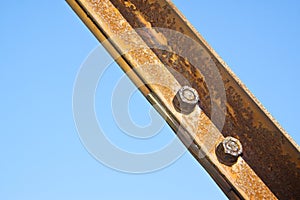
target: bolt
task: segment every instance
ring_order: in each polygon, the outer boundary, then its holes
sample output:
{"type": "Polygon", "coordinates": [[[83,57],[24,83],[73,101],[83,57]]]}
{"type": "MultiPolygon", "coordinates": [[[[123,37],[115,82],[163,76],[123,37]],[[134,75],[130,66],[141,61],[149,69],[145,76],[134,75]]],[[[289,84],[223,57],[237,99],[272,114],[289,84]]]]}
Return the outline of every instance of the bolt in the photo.
{"type": "Polygon", "coordinates": [[[193,111],[199,100],[199,96],[197,92],[194,88],[187,86],[183,86],[177,93],[173,100],[173,104],[176,110],[184,114],[189,114],[193,111]]]}
{"type": "Polygon", "coordinates": [[[242,146],[239,140],[233,137],[226,137],[218,146],[216,149],[216,153],[217,157],[221,163],[225,164],[230,166],[237,162],[238,157],[242,154],[242,146]]]}

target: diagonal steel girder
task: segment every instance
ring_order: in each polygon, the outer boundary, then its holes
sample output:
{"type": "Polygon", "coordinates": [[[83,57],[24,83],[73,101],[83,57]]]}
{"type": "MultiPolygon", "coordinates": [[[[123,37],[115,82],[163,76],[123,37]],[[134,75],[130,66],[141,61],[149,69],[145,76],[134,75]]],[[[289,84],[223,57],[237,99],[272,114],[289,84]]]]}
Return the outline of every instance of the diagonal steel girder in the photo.
{"type": "Polygon", "coordinates": [[[157,105],[156,107],[192,154],[211,176],[227,196],[232,199],[300,199],[300,158],[299,147],[233,73],[224,62],[191,25],[170,1],[166,0],[67,0],[68,3],[108,51],[150,102],[157,105]],[[199,103],[191,114],[183,114],[177,111],[173,104],[173,100],[178,90],[185,85],[189,85],[196,89],[199,95],[199,103]],[[230,165],[223,164],[216,154],[216,149],[226,136],[232,136],[239,140],[243,148],[243,153],[234,164],[230,165]]]}

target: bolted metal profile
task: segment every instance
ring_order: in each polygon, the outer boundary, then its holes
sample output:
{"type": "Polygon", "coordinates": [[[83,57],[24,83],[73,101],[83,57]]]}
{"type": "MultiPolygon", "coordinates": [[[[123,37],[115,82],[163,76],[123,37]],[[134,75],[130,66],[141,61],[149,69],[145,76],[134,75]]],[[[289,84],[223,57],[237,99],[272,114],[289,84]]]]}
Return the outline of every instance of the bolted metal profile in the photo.
{"type": "Polygon", "coordinates": [[[187,86],[183,86],[177,93],[174,98],[173,100],[173,104],[176,110],[184,114],[189,114],[193,111],[199,100],[199,96],[197,92],[194,88],[187,86]]]}
{"type": "Polygon", "coordinates": [[[230,137],[226,137],[217,147],[216,150],[216,154],[219,161],[223,164],[231,166],[232,165],[237,162],[238,157],[243,153],[242,145],[238,139],[228,136],[230,137]]]}
{"type": "MultiPolygon", "coordinates": [[[[298,164],[300,159],[299,147],[293,140],[280,126],[260,104],[257,100],[241,82],[228,68],[225,63],[191,25],[169,0],[160,0],[142,1],[132,0],[128,1],[114,0],[66,0],[69,4],[109,52],[124,71],[128,72],[143,65],[147,66],[151,63],[160,63],[161,70],[155,67],[150,67],[146,70],[133,70],[133,73],[126,73],[137,86],[142,84],[146,85],[139,88],[145,97],[151,94],[155,101],[150,100],[151,104],[156,103],[164,110],[158,109],[172,128],[176,131],[179,126],[189,130],[191,126],[203,134],[192,134],[196,145],[191,145],[190,151],[200,164],[204,167],[230,199],[299,199],[300,194],[299,185],[300,176],[298,164]],[[201,70],[194,70],[194,65],[175,53],[180,49],[180,55],[191,55],[192,60],[196,59],[203,63],[216,64],[224,84],[227,101],[224,102],[227,109],[225,126],[221,129],[213,125],[211,118],[211,103],[218,103],[218,100],[207,96],[207,92],[200,93],[202,115],[187,115],[188,119],[181,120],[182,112],[174,110],[173,100],[175,95],[170,96],[170,91],[176,91],[185,84],[187,79],[199,91],[205,88],[206,75],[202,74],[202,69],[213,81],[215,77],[210,76],[213,68],[209,67],[205,64],[197,65],[201,70]],[[210,141],[211,146],[217,147],[222,139],[232,132],[243,143],[243,149],[248,151],[244,158],[238,158],[238,170],[233,170],[221,163],[216,157],[216,148],[205,153],[205,157],[199,153],[203,152],[198,147],[204,147],[210,141]],[[186,38],[176,34],[170,38],[168,32],[155,28],[155,31],[136,31],[142,27],[152,27],[148,30],[157,27],[182,33],[196,41],[195,45],[186,43],[186,38]],[[125,55],[119,54],[128,51],[130,44],[137,48],[135,38],[141,38],[142,44],[146,51],[132,51],[125,55]],[[125,42],[114,36],[127,34],[126,32],[135,36],[125,42]],[[153,48],[153,44],[165,47],[169,52],[157,51],[153,48]],[[162,78],[167,80],[167,86],[160,86],[146,83],[160,83],[162,78]],[[178,71],[186,80],[172,74],[172,70],[178,71]],[[201,120],[198,125],[191,123],[191,120],[201,120]],[[272,148],[264,148],[267,143],[272,143],[272,148]],[[198,49],[203,51],[200,56],[198,49]],[[206,128],[211,126],[211,131],[206,128]],[[122,21],[122,27],[118,22],[122,21]]],[[[177,135],[183,141],[191,135],[188,131],[183,131],[177,135]]],[[[220,97],[218,87],[213,87],[211,91],[215,97],[220,97]]]]}

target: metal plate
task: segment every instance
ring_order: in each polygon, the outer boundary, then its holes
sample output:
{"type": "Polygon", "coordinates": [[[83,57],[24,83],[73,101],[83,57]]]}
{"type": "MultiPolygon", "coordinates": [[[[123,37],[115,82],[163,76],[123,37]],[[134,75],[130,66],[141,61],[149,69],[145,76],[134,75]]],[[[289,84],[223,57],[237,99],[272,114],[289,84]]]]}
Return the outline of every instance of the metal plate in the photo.
{"type": "Polygon", "coordinates": [[[159,112],[167,117],[167,121],[197,159],[211,175],[229,198],[236,199],[300,199],[300,155],[298,146],[270,115],[248,90],[230,70],[223,61],[169,1],[162,0],[66,0],[100,41],[111,39],[103,44],[116,59],[118,63],[151,103],[159,104],[159,112]],[[243,146],[243,154],[233,166],[227,166],[219,162],[215,153],[215,149],[226,136],[232,136],[240,140],[243,146]],[[200,101],[193,113],[186,115],[177,112],[172,105],[172,101],[178,90],[183,86],[188,84],[196,89],[199,95],[200,101]]]}

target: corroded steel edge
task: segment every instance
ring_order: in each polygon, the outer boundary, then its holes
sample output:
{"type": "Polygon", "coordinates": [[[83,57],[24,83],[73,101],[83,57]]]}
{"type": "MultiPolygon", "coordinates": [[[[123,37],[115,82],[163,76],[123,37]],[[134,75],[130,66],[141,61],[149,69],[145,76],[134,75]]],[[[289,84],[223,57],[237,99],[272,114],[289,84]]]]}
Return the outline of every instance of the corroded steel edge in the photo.
{"type": "MultiPolygon", "coordinates": [[[[206,169],[212,176],[223,190],[229,197],[234,199],[234,197],[230,195],[232,186],[240,192],[244,198],[250,198],[259,197],[259,191],[252,191],[258,188],[247,187],[245,182],[244,188],[240,188],[242,187],[236,183],[237,179],[236,177],[232,177],[237,173],[226,173],[231,170],[233,170],[224,166],[220,165],[214,156],[214,151],[210,152],[208,159],[199,159],[198,149],[193,147],[189,149],[192,153],[206,169]]],[[[106,40],[106,36],[100,31],[101,27],[97,26],[92,19],[88,17],[81,7],[73,0],[69,0],[68,2],[87,25],[100,41],[106,40]]],[[[123,57],[117,60],[118,64],[122,67],[124,71],[130,70],[130,66],[123,57]]],[[[115,47],[107,45],[106,47],[113,57],[117,57],[118,53],[115,49],[115,47]]],[[[135,83],[141,81],[136,74],[133,73],[130,77],[135,83]]],[[[140,88],[142,92],[145,96],[150,93],[149,88],[146,87],[143,89],[140,88]]],[[[255,184],[260,184],[263,186],[260,189],[267,191],[269,189],[265,189],[265,187],[258,178],[255,182],[255,184]]],[[[168,122],[175,131],[176,129],[176,124],[174,127],[174,120],[169,120],[168,122]]],[[[209,123],[211,122],[207,118],[207,116],[203,116],[202,122],[209,123]]],[[[241,158],[236,166],[241,166],[240,164],[244,162],[241,158]]],[[[209,46],[211,52],[213,52],[218,59],[220,59],[209,46]]],[[[201,140],[196,142],[197,144],[201,144],[201,140]]],[[[221,135],[219,139],[220,140],[223,138],[221,135]]],[[[172,113],[172,111],[168,111],[167,113],[172,113]]],[[[152,95],[148,95],[148,101],[150,96],[152,95]]],[[[219,141],[216,141],[216,145],[219,142],[219,141]]],[[[167,101],[166,104],[171,103],[167,101]]],[[[203,43],[207,46],[207,43],[203,43]]],[[[220,62],[224,65],[224,62],[220,62]]],[[[160,90],[157,87],[156,90],[160,90]]],[[[161,100],[160,103],[164,103],[161,100]]],[[[247,177],[246,179],[243,181],[247,181],[247,177]]],[[[159,102],[159,97],[157,101],[159,102]]],[[[263,197],[268,197],[264,195],[263,197]]],[[[199,37],[203,40],[203,38],[199,37]]],[[[136,85],[140,85],[139,83],[136,85]]],[[[173,94],[169,95],[172,96],[173,94]]],[[[112,11],[115,12],[115,10],[112,11]]]]}

